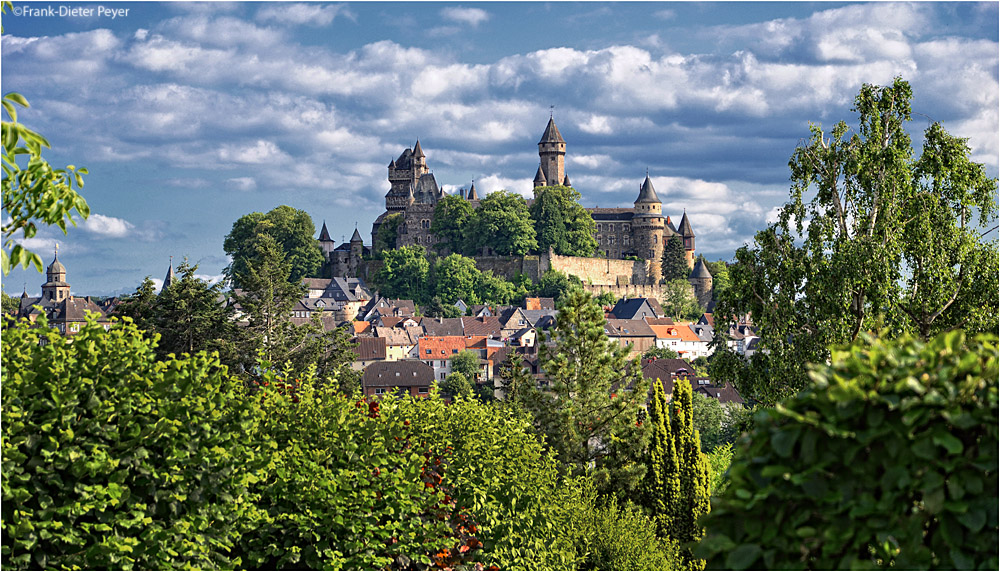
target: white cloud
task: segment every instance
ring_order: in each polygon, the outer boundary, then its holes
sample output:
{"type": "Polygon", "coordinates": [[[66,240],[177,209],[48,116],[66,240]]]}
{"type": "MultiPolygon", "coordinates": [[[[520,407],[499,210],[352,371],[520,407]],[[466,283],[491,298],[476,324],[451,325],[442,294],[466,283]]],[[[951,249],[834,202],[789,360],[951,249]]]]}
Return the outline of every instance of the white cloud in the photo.
{"type": "Polygon", "coordinates": [[[256,180],[252,177],[238,177],[225,180],[228,186],[233,189],[241,191],[251,191],[256,190],[257,186],[256,180]]]}
{"type": "Polygon", "coordinates": [[[340,4],[294,3],[283,3],[269,4],[264,8],[258,11],[256,18],[259,21],[274,22],[321,27],[329,25],[337,16],[345,17],[352,20],[356,19],[355,15],[348,10],[346,5],[340,4]]]}
{"type": "Polygon", "coordinates": [[[149,32],[147,29],[140,28],[135,31],[133,38],[139,41],[145,41],[148,36],[149,32]]]}
{"type": "Polygon", "coordinates": [[[529,178],[518,179],[505,177],[497,174],[492,174],[476,180],[477,193],[484,198],[488,193],[504,190],[519,194],[526,198],[533,198],[533,181],[529,178]]]}
{"type": "Polygon", "coordinates": [[[230,162],[250,164],[259,164],[280,161],[290,158],[272,141],[260,139],[251,145],[224,145],[218,152],[219,159],[225,162],[230,162]]]}
{"type": "Polygon", "coordinates": [[[99,214],[95,213],[91,213],[89,217],[79,225],[85,230],[93,234],[103,238],[123,238],[131,234],[135,227],[133,224],[123,219],[99,214]]]}
{"type": "Polygon", "coordinates": [[[470,8],[457,6],[455,7],[448,7],[441,10],[441,16],[446,19],[456,22],[470,25],[476,27],[490,18],[490,14],[484,10],[476,8],[470,8]]]}

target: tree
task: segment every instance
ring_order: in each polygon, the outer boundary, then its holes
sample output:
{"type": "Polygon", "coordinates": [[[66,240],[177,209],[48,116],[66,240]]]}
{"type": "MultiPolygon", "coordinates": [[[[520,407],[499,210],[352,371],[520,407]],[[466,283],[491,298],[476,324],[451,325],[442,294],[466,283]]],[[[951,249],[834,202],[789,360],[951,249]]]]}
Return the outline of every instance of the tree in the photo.
{"type": "Polygon", "coordinates": [[[157,295],[155,291],[155,285],[149,276],[146,276],[133,294],[124,297],[122,301],[113,309],[112,316],[131,318],[138,328],[152,334],[156,332],[154,323],[156,310],[157,295]]]}
{"type": "MultiPolygon", "coordinates": [[[[236,280],[246,269],[255,252],[257,239],[265,233],[276,241],[283,258],[289,263],[290,269],[288,280],[298,285],[303,277],[318,276],[324,260],[322,252],[314,235],[316,231],[312,220],[308,213],[283,204],[265,214],[254,212],[243,216],[234,223],[231,231],[225,238],[223,247],[226,254],[232,258],[232,262],[224,271],[230,280],[236,280]]],[[[237,281],[233,284],[238,287],[243,286],[237,281]]]]}
{"type": "MultiPolygon", "coordinates": [[[[814,124],[810,140],[796,150],[790,162],[793,183],[790,200],[780,211],[776,222],[756,235],[754,244],[738,249],[731,270],[731,287],[720,299],[715,315],[751,318],[760,335],[760,350],[748,361],[720,345],[713,363],[713,378],[732,382],[744,397],[768,405],[809,385],[805,363],[827,361],[830,345],[850,342],[863,332],[887,327],[890,336],[911,332],[924,337],[962,326],[972,331],[996,331],[998,298],[996,243],[982,244],[980,231],[996,216],[997,182],[986,177],[982,166],[971,161],[965,140],[950,136],[936,123],[927,128],[922,155],[915,157],[905,126],[911,118],[909,85],[898,78],[890,87],[863,85],[853,108],[859,115],[859,126],[854,134],[844,121],[837,124],[829,135],[814,124]]],[[[717,319],[716,332],[722,342],[727,327],[717,319]]]]}
{"type": "Polygon", "coordinates": [[[453,398],[471,399],[473,395],[473,389],[468,377],[459,372],[452,372],[446,378],[442,384],[441,389],[447,394],[453,398]]]}
{"type": "Polygon", "coordinates": [[[546,186],[534,188],[534,200],[530,210],[537,238],[539,251],[546,252],[551,246],[557,254],[569,256],[591,256],[597,249],[598,245],[594,236],[596,226],[589,212],[580,205],[580,195],[573,187],[559,186],[546,186]]]}
{"type": "Polygon", "coordinates": [[[20,305],[20,300],[17,298],[9,295],[5,292],[2,292],[2,314],[6,316],[12,315],[18,312],[20,305]]]}
{"type": "MultiPolygon", "coordinates": [[[[179,354],[184,353],[193,354],[198,351],[217,351],[225,358],[232,352],[231,343],[235,333],[231,309],[222,302],[222,284],[211,285],[195,276],[197,265],[191,266],[186,259],[177,267],[177,278],[156,297],[151,306],[152,318],[148,322],[160,336],[158,354],[163,357],[171,353],[179,354]]],[[[148,290],[143,290],[144,284],[140,289],[140,297],[136,301],[136,305],[124,310],[139,309],[141,304],[148,303],[148,290]]]]}
{"type": "Polygon", "coordinates": [[[550,269],[545,271],[534,289],[534,295],[542,297],[550,297],[554,299],[557,304],[562,301],[567,294],[572,291],[577,289],[582,290],[582,283],[579,278],[574,275],[566,275],[559,271],[550,269]]]}
{"type": "Polygon", "coordinates": [[[447,195],[436,204],[430,230],[440,241],[434,246],[439,250],[446,250],[452,253],[463,253],[467,221],[474,215],[474,210],[468,201],[457,195],[447,195]]]}
{"type": "Polygon", "coordinates": [[[430,302],[421,308],[423,316],[439,318],[456,318],[461,316],[461,310],[453,304],[444,303],[438,295],[431,298],[430,302]]]}
{"type": "MultiPolygon", "coordinates": [[[[0,268],[6,276],[12,267],[34,265],[38,272],[44,271],[40,256],[26,248],[20,242],[35,236],[38,223],[57,226],[66,235],[68,223],[76,226],[73,210],[85,220],[90,212],[88,204],[78,192],[84,185],[82,176],[88,170],[70,165],[62,169],[54,169],[42,156],[42,149],[51,147],[44,137],[18,122],[16,106],[29,107],[27,100],[19,93],[10,93],[2,97],[2,106],[10,121],[2,121],[3,153],[2,208],[7,214],[2,226],[3,247],[0,251],[0,268]]],[[[4,3],[2,12],[6,10],[8,4],[4,3]]]]}
{"type": "Polygon", "coordinates": [[[475,260],[463,256],[459,254],[452,254],[442,259],[439,259],[435,265],[433,275],[433,286],[434,294],[439,297],[444,303],[453,304],[460,299],[469,304],[478,304],[481,300],[478,287],[481,273],[476,266],[475,260]]]}
{"type": "Polygon", "coordinates": [[[685,382],[675,383],[671,403],[667,405],[660,380],[653,380],[653,396],[650,420],[654,425],[647,461],[648,469],[644,488],[647,507],[659,516],[660,536],[670,538],[681,546],[680,554],[690,569],[704,569],[704,562],[694,557],[690,544],[700,539],[704,532],[697,520],[709,512],[710,485],[708,459],[701,451],[699,433],[695,427],[691,385],[685,382]]]}
{"type": "Polygon", "coordinates": [[[814,383],[776,407],[759,412],[749,438],[739,440],[729,473],[730,485],[716,500],[705,522],[708,532],[697,552],[715,568],[740,569],[998,569],[998,448],[998,347],[995,333],[966,337],[960,330],[940,334],[926,342],[907,335],[889,342],[863,334],[853,344],[833,349],[830,362],[808,366],[814,383]],[[768,523],[764,526],[748,526],[744,523],[768,523]]]}
{"type": "Polygon", "coordinates": [[[132,324],[114,322],[108,332],[91,316],[69,345],[39,317],[36,328],[24,321],[4,331],[2,359],[2,486],[3,569],[233,569],[230,553],[240,535],[241,524],[249,518],[246,502],[255,453],[246,440],[253,417],[242,402],[242,386],[229,379],[218,359],[203,353],[162,361],[156,358],[156,342],[132,324]]]}
{"type": "Polygon", "coordinates": [[[481,203],[467,223],[466,242],[465,252],[476,252],[487,247],[495,254],[520,256],[537,249],[535,230],[532,224],[526,201],[519,195],[505,191],[497,191],[489,194],[481,203]]]}
{"type": "Polygon", "coordinates": [[[397,212],[386,215],[379,226],[373,241],[373,251],[380,254],[385,252],[394,250],[396,248],[399,226],[405,221],[403,213],[397,212]]]}
{"type": "Polygon", "coordinates": [[[642,357],[644,359],[677,359],[680,357],[678,353],[672,349],[654,346],[645,352],[642,357]]]}
{"type": "Polygon", "coordinates": [[[692,397],[693,415],[694,426],[700,436],[700,448],[703,453],[708,453],[726,442],[725,429],[727,414],[724,407],[717,399],[698,393],[693,393],[692,397]]]}
{"type": "Polygon", "coordinates": [[[664,246],[661,259],[661,265],[662,279],[667,282],[678,280],[685,280],[691,275],[691,269],[687,263],[686,254],[682,240],[679,235],[675,234],[669,238],[664,246]]]}
{"type": "Polygon", "coordinates": [[[699,304],[694,292],[693,286],[685,279],[676,279],[664,283],[662,289],[663,294],[662,305],[665,314],[680,320],[694,319],[700,316],[704,310],[699,304]]]}
{"type": "Polygon", "coordinates": [[[481,302],[497,305],[506,305],[511,303],[519,293],[523,298],[525,291],[523,288],[519,290],[517,286],[501,277],[494,275],[492,271],[488,270],[479,274],[477,288],[481,302]]]}
{"type": "Polygon", "coordinates": [[[720,260],[721,261],[710,262],[706,260],[705,263],[712,277],[713,299],[718,301],[723,293],[727,290],[730,284],[729,266],[727,262],[720,260]]]}
{"type": "Polygon", "coordinates": [[[313,314],[309,323],[297,326],[297,333],[302,340],[297,349],[288,354],[291,368],[297,371],[305,371],[312,368],[317,379],[324,383],[332,383],[341,393],[349,396],[361,388],[362,371],[355,370],[351,366],[357,355],[354,351],[358,344],[352,340],[353,332],[348,326],[338,327],[326,332],[321,311],[313,314]]]}
{"type": "MultiPolygon", "coordinates": [[[[639,424],[639,409],[646,392],[634,390],[645,386],[637,363],[628,359],[629,350],[609,341],[604,331],[604,313],[590,295],[580,290],[573,290],[567,295],[558,315],[551,343],[541,343],[539,353],[539,366],[549,384],[548,391],[534,391],[523,405],[533,413],[538,430],[546,436],[546,441],[569,472],[574,475],[591,474],[600,490],[625,493],[637,486],[644,468],[637,458],[646,438],[646,430],[639,424]]],[[[532,391],[529,387],[518,391],[532,391]]]]}
{"type": "Polygon", "coordinates": [[[382,267],[374,274],[374,280],[378,286],[380,295],[391,298],[399,298],[412,299],[420,304],[428,298],[428,285],[430,270],[430,265],[425,255],[425,249],[421,246],[406,246],[401,248],[385,252],[382,267]]]}
{"type": "Polygon", "coordinates": [[[243,287],[242,291],[232,296],[242,309],[240,319],[245,319],[248,324],[240,329],[242,352],[244,360],[254,360],[259,351],[268,362],[277,362],[289,359],[290,355],[305,338],[306,331],[296,332],[290,320],[293,307],[305,294],[305,286],[300,283],[296,285],[288,280],[292,265],[283,258],[278,242],[267,233],[256,237],[248,252],[247,265],[234,277],[243,287]]]}
{"type": "Polygon", "coordinates": [[[480,363],[480,358],[476,352],[469,350],[464,350],[450,357],[452,371],[463,374],[470,383],[476,383],[481,372],[480,363]]]}

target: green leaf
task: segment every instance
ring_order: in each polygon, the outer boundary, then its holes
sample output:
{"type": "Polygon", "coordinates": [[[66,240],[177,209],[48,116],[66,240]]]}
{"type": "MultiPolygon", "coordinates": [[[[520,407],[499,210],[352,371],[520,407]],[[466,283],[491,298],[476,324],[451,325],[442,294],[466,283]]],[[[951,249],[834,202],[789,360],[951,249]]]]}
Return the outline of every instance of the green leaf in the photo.
{"type": "Polygon", "coordinates": [[[754,565],[760,556],[762,551],[760,546],[756,544],[742,544],[736,548],[726,556],[726,568],[733,570],[744,570],[749,568],[754,565]]]}

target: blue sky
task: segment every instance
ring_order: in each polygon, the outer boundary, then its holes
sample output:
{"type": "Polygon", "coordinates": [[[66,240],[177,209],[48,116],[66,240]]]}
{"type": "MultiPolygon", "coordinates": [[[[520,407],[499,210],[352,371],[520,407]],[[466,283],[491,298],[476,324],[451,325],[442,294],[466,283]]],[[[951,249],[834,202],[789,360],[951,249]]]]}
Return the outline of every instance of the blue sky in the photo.
{"type": "MultiPolygon", "coordinates": [[[[66,236],[45,228],[29,244],[49,262],[56,241],[75,295],[131,293],[146,275],[162,280],[170,258],[188,257],[205,277],[218,277],[226,263],[222,240],[239,216],[285,204],[310,212],[318,229],[325,219],[334,238],[350,237],[356,223],[368,243],[373,219],[384,210],[387,163],[419,138],[438,182],[451,192],[475,180],[480,193],[503,188],[529,195],[538,160],[536,145],[553,105],[556,122],[568,143],[567,171],[585,206],[631,206],[647,168],[668,214],[678,219],[686,208],[698,239],[698,250],[711,259],[727,259],[765,225],[788,196],[788,159],[813,122],[829,127],[839,120],[855,121],[850,104],[862,83],[886,84],[899,75],[914,85],[915,143],[929,119],[968,139],[974,157],[998,175],[998,93],[998,3],[652,3],[226,3],[19,3],[20,14],[3,16],[2,90],[21,92],[33,105],[18,117],[51,140],[50,162],[88,167],[84,193],[94,214],[66,236]],[[24,8],[91,7],[92,16],[24,14],[24,8]]],[[[44,277],[21,269],[4,278],[4,291],[38,293],[44,277]]]]}

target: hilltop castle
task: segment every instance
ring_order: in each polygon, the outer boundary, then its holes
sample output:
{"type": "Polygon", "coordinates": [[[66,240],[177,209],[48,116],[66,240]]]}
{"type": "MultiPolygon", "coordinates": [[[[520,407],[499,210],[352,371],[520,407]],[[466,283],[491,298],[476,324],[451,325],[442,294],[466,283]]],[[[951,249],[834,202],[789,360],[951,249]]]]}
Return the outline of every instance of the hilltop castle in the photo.
{"type": "MultiPolygon", "coordinates": [[[[662,204],[647,173],[632,208],[587,208],[596,224],[595,238],[601,255],[607,259],[621,259],[637,257],[648,262],[648,280],[657,283],[660,277],[660,262],[665,241],[678,234],[683,242],[689,267],[694,268],[695,235],[685,212],[677,226],[662,211],[662,204]]],[[[426,156],[418,140],[412,149],[408,148],[388,164],[389,191],[385,195],[385,211],[374,221],[372,229],[372,245],[385,218],[397,212],[404,216],[398,227],[396,247],[415,245],[430,247],[439,241],[430,231],[435,206],[445,195],[427,164],[426,156]]],[[[538,144],[539,165],[534,178],[534,187],[557,185],[572,186],[565,168],[566,142],[551,117],[538,144]]],[[[354,275],[365,249],[357,229],[350,242],[336,246],[329,236],[325,223],[319,239],[331,276],[354,275]]],[[[480,198],[474,182],[468,192],[460,190],[458,194],[475,208],[479,206],[480,198]]]]}

